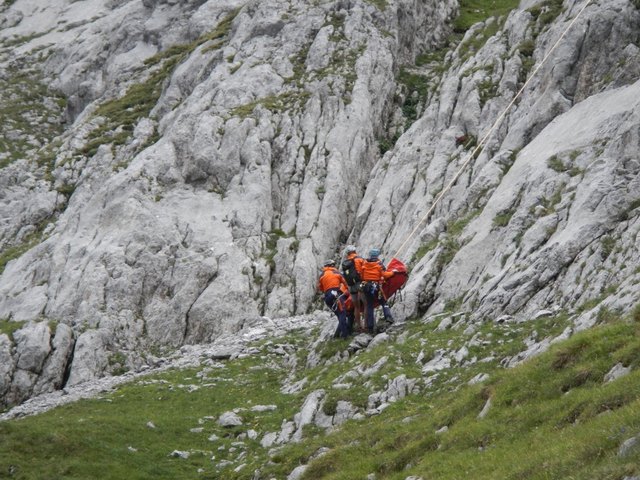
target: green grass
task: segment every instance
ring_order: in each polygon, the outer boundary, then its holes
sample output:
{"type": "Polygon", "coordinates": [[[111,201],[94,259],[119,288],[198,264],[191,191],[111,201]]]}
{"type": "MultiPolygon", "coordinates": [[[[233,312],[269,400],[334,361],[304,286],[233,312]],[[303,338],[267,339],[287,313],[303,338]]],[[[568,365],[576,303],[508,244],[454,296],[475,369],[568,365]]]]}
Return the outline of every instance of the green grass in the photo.
{"type": "Polygon", "coordinates": [[[485,20],[490,17],[506,15],[521,3],[517,0],[460,0],[460,13],[454,23],[454,30],[457,32],[464,32],[469,29],[472,25],[485,20]]]}
{"type": "Polygon", "coordinates": [[[12,338],[14,332],[18,330],[24,326],[25,322],[12,321],[6,320],[0,320],[0,334],[5,334],[12,338]]]}
{"type": "Polygon", "coordinates": [[[497,214],[494,218],[492,222],[493,226],[498,227],[504,227],[508,225],[515,212],[515,209],[508,209],[510,210],[503,211],[497,214]]]}
{"type": "MultiPolygon", "coordinates": [[[[77,402],[37,416],[0,423],[0,478],[13,469],[11,478],[26,479],[58,478],[73,479],[101,478],[105,479],[238,478],[233,472],[219,473],[213,466],[212,455],[219,461],[229,456],[229,451],[238,434],[251,428],[279,430],[282,415],[293,417],[291,398],[280,393],[279,388],[284,371],[280,369],[271,370],[254,359],[231,362],[226,369],[212,369],[203,376],[199,370],[176,371],[128,385],[100,399],[77,402]],[[248,408],[258,404],[273,404],[278,406],[276,413],[243,411],[238,414],[244,419],[244,426],[225,429],[217,425],[216,420],[221,413],[234,408],[248,408]],[[168,456],[174,450],[191,451],[187,460],[168,456]],[[221,439],[212,443],[207,439],[214,433],[221,439]],[[203,427],[203,432],[194,433],[189,430],[203,427]],[[148,428],[147,422],[152,422],[156,428],[148,428]],[[189,393],[189,386],[199,388],[189,393]]],[[[244,439],[245,444],[256,446],[256,440],[244,439]]]]}
{"type": "Polygon", "coordinates": [[[385,0],[365,0],[366,2],[371,4],[375,6],[380,10],[383,11],[386,9],[387,5],[387,1],[385,0]]]}
{"type": "Polygon", "coordinates": [[[548,25],[554,21],[563,11],[563,0],[547,0],[527,10],[531,13],[538,24],[543,27],[548,25]]]}
{"type": "Polygon", "coordinates": [[[420,246],[415,253],[410,263],[414,264],[418,262],[429,252],[436,248],[439,240],[435,239],[420,246]]]}
{"type": "Polygon", "coordinates": [[[71,404],[40,415],[0,423],[0,477],[14,471],[12,478],[29,479],[54,478],[183,478],[252,479],[256,468],[261,470],[263,478],[285,478],[298,465],[307,464],[320,447],[330,447],[330,453],[311,462],[304,479],[355,479],[374,473],[377,479],[403,480],[409,475],[440,479],[475,478],[479,479],[512,478],[606,478],[617,479],[639,473],[640,452],[623,459],[615,456],[620,443],[640,432],[640,306],[627,322],[609,316],[609,322],[554,346],[549,352],[507,371],[500,364],[525,348],[523,341],[536,332],[538,340],[559,335],[572,321],[566,314],[517,324],[479,323],[467,359],[484,360],[466,364],[453,363],[451,368],[434,374],[430,386],[393,404],[380,415],[348,423],[331,435],[314,426],[305,429],[303,440],[270,453],[258,444],[264,433],[279,431],[283,420],[291,420],[311,391],[321,388],[328,392],[323,409],[332,414],[341,399],[365,409],[369,393],[383,389],[389,380],[403,374],[410,378],[421,378],[421,367],[415,360],[421,352],[427,361],[439,350],[456,351],[471,338],[456,328],[436,332],[437,323],[410,322],[404,327],[404,342],[387,342],[340,361],[327,362],[349,346],[347,341],[331,340],[317,346],[320,365],[304,369],[308,345],[318,333],[292,332],[283,338],[263,340],[254,345],[260,352],[256,356],[226,361],[223,368],[203,368],[170,372],[140,379],[98,399],[71,404]],[[346,390],[330,388],[333,382],[350,370],[369,368],[384,356],[388,360],[374,375],[349,379],[355,386],[346,390]],[[246,424],[225,430],[214,422],[222,412],[236,408],[246,408],[238,413],[246,424]],[[297,395],[282,395],[278,389],[286,375],[295,380],[307,378],[307,386],[297,395]],[[632,368],[631,375],[605,385],[602,377],[618,362],[632,368]],[[214,464],[238,456],[230,451],[240,439],[247,456],[220,470],[214,464]],[[295,367],[269,350],[280,344],[299,357],[295,367]],[[278,405],[274,412],[250,412],[249,407],[259,404],[278,405]],[[489,380],[472,387],[466,383],[479,373],[489,374],[489,380]],[[489,398],[493,403],[487,416],[480,421],[477,416],[489,398]],[[260,433],[257,440],[237,438],[251,428],[260,433]],[[168,456],[174,449],[192,453],[187,460],[168,456]],[[212,443],[208,439],[213,433],[220,438],[212,443]],[[445,425],[448,432],[434,433],[445,425]]]}
{"type": "Polygon", "coordinates": [[[412,72],[403,68],[398,75],[397,81],[401,85],[405,98],[402,108],[402,112],[405,118],[406,128],[412,124],[418,117],[418,106],[425,101],[429,92],[429,78],[420,74],[412,72]]]}
{"type": "Polygon", "coordinates": [[[552,155],[547,161],[547,166],[551,169],[559,173],[560,173],[564,172],[568,170],[564,163],[557,155],[552,155]]]}
{"type": "Polygon", "coordinates": [[[254,101],[237,107],[231,111],[231,115],[245,118],[251,115],[258,106],[261,106],[273,113],[279,113],[285,110],[297,107],[303,105],[310,96],[310,93],[305,91],[290,91],[275,95],[271,95],[254,101]]]}
{"type": "MultiPolygon", "coordinates": [[[[436,479],[472,478],[477,479],[566,479],[620,478],[640,473],[640,449],[625,458],[616,457],[620,443],[640,432],[640,330],[636,324],[618,322],[581,333],[533,360],[514,369],[492,371],[492,377],[485,385],[463,386],[455,391],[429,396],[415,395],[395,404],[382,415],[359,423],[353,422],[339,432],[307,446],[288,447],[281,455],[284,460],[291,454],[297,460],[309,455],[320,445],[332,448],[330,453],[311,463],[304,479],[340,479],[363,478],[372,472],[380,479],[404,479],[410,475],[436,479]],[[635,368],[628,377],[603,385],[603,377],[618,361],[635,368]],[[493,402],[488,414],[482,421],[476,417],[490,397],[493,402]],[[446,433],[434,434],[443,426],[449,427],[446,433]]],[[[273,473],[285,471],[293,464],[287,461],[287,469],[273,467],[273,473]]]]}

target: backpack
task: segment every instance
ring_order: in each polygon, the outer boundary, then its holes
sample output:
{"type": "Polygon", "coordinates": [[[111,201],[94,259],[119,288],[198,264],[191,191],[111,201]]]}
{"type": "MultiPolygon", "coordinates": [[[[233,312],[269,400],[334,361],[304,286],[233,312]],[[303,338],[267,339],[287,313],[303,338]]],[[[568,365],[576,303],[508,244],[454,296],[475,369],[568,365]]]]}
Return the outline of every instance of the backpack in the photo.
{"type": "MultiPolygon", "coordinates": [[[[343,275],[348,285],[351,286],[358,284],[361,280],[356,268],[355,263],[352,259],[347,259],[342,262],[341,266],[343,275]]],[[[358,258],[357,256],[353,258],[358,258]]]]}

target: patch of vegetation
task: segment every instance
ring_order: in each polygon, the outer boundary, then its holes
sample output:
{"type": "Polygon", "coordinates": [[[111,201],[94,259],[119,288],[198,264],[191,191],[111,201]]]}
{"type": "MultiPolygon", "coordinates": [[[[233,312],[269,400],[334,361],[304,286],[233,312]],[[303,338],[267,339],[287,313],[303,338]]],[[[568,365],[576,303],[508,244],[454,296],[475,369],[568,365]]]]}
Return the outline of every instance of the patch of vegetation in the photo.
{"type": "Polygon", "coordinates": [[[272,270],[275,268],[275,256],[277,253],[277,244],[279,239],[294,236],[294,234],[289,235],[282,230],[277,227],[267,234],[267,237],[265,245],[265,249],[262,256],[265,259],[272,270]]]}
{"type": "MultiPolygon", "coordinates": [[[[222,368],[174,371],[132,383],[98,399],[81,401],[34,417],[0,423],[0,475],[11,474],[17,478],[40,478],[44,470],[53,478],[79,479],[94,478],[133,478],[157,478],[243,478],[249,472],[226,474],[215,468],[212,456],[219,462],[233,456],[233,451],[239,448],[237,436],[251,428],[279,431],[282,417],[292,418],[294,405],[298,404],[297,397],[280,393],[279,388],[286,370],[282,368],[268,369],[255,358],[228,363],[222,368]],[[218,415],[238,407],[246,408],[240,415],[245,423],[243,427],[222,428],[216,422],[218,415]],[[254,412],[249,409],[256,404],[277,406],[275,412],[254,412]],[[189,457],[185,459],[170,455],[174,450],[189,451],[189,457]],[[208,440],[216,434],[217,440],[208,440]]],[[[244,438],[241,442],[245,449],[260,449],[258,441],[244,438]]],[[[267,459],[263,453],[260,460],[266,463],[267,459]]],[[[248,464],[258,459],[248,458],[248,464]]]]}
{"type": "Polygon", "coordinates": [[[603,261],[607,259],[611,254],[615,248],[616,242],[614,238],[609,235],[605,235],[607,236],[602,237],[601,242],[600,241],[601,247],[600,254],[603,261]]]}
{"type": "MultiPolygon", "coordinates": [[[[417,56],[415,63],[417,67],[422,67],[428,65],[434,67],[430,70],[436,74],[441,74],[445,72],[448,67],[445,61],[446,54],[450,51],[449,45],[447,46],[436,50],[425,52],[417,56]]],[[[453,34],[449,39],[452,44],[460,42],[462,36],[453,34]]]]}
{"type": "Polygon", "coordinates": [[[538,24],[543,27],[552,23],[564,10],[563,4],[563,0],[548,0],[528,9],[538,24]]]}
{"type": "Polygon", "coordinates": [[[176,67],[190,55],[200,46],[209,42],[213,42],[217,49],[224,43],[219,40],[225,38],[229,31],[233,20],[240,9],[236,9],[229,13],[218,25],[214,30],[187,44],[173,46],[146,60],[144,65],[148,68],[155,67],[145,81],[130,86],[122,97],[104,102],[96,110],[95,115],[106,119],[103,123],[91,132],[84,147],[78,153],[87,156],[93,156],[101,145],[108,144],[116,146],[125,144],[129,140],[138,121],[142,118],[149,117],[151,111],[160,98],[165,80],[170,77],[176,67]]]}
{"type": "Polygon", "coordinates": [[[482,109],[489,99],[496,98],[499,85],[490,79],[486,79],[478,84],[479,95],[480,99],[480,106],[482,109]]]}
{"type": "Polygon", "coordinates": [[[440,239],[436,238],[420,246],[413,256],[410,263],[415,264],[430,251],[434,250],[437,246],[441,245],[442,249],[438,261],[440,268],[449,263],[461,247],[458,239],[464,229],[481,211],[480,209],[474,209],[462,217],[449,222],[446,227],[446,234],[440,239]]]}
{"type": "Polygon", "coordinates": [[[9,338],[13,338],[14,332],[20,329],[24,326],[26,322],[22,321],[12,321],[4,319],[0,319],[0,334],[6,334],[9,338]]]}
{"type": "Polygon", "coordinates": [[[433,250],[437,247],[438,243],[438,239],[434,239],[427,243],[421,245],[417,250],[413,256],[411,263],[415,264],[421,260],[427,253],[433,250]]]}
{"type": "Polygon", "coordinates": [[[559,173],[563,173],[569,169],[564,165],[564,162],[556,155],[552,155],[547,161],[547,166],[551,169],[559,173]]]}
{"type": "Polygon", "coordinates": [[[464,301],[464,295],[460,295],[460,296],[446,300],[443,310],[446,312],[457,312],[460,308],[462,305],[464,301]]]}
{"type": "Polygon", "coordinates": [[[428,77],[403,68],[398,75],[397,80],[402,89],[405,99],[402,107],[402,112],[405,119],[405,128],[407,128],[418,118],[418,107],[426,101],[429,91],[428,77]]]}
{"type": "Polygon", "coordinates": [[[459,54],[462,60],[465,61],[469,58],[474,55],[486,44],[487,40],[500,31],[506,19],[506,17],[497,22],[497,20],[490,23],[474,35],[464,41],[460,46],[459,54]]]}
{"type": "Polygon", "coordinates": [[[109,363],[111,374],[116,376],[125,374],[129,370],[126,365],[126,356],[121,352],[116,352],[111,354],[109,358],[109,363]]]}
{"type": "Polygon", "coordinates": [[[443,249],[438,261],[441,267],[442,267],[450,263],[453,259],[458,251],[460,250],[461,246],[457,239],[447,236],[441,243],[443,249]]]}
{"type": "Polygon", "coordinates": [[[535,41],[531,39],[523,41],[518,48],[522,64],[522,67],[519,73],[518,78],[519,83],[523,84],[527,81],[528,77],[534,66],[535,62],[533,55],[535,48],[535,41]]]}
{"type": "Polygon", "coordinates": [[[37,225],[34,231],[25,236],[21,243],[13,246],[5,247],[0,253],[0,274],[2,274],[8,263],[13,260],[18,258],[23,254],[40,243],[45,239],[44,232],[49,223],[48,220],[44,220],[37,225]]]}
{"type": "Polygon", "coordinates": [[[454,221],[448,223],[446,230],[449,234],[455,236],[459,236],[470,222],[481,213],[481,209],[475,209],[468,213],[464,216],[454,221]]]}
{"type": "Polygon", "coordinates": [[[484,0],[460,0],[460,11],[459,15],[454,22],[454,31],[461,33],[466,32],[470,27],[491,17],[499,17],[507,14],[519,5],[519,0],[494,0],[490,1],[484,0]]]}
{"type": "Polygon", "coordinates": [[[390,137],[385,137],[378,140],[378,146],[379,152],[381,156],[394,147],[400,137],[400,133],[396,132],[395,134],[390,137]]]}
{"type": "Polygon", "coordinates": [[[5,70],[0,81],[0,89],[3,93],[0,99],[0,169],[19,159],[35,158],[40,149],[62,133],[62,115],[66,106],[66,99],[59,94],[50,90],[43,80],[41,73],[33,69],[21,69],[10,67],[5,70]]]}
{"type": "Polygon", "coordinates": [[[493,226],[498,227],[504,227],[508,225],[511,219],[515,213],[515,209],[511,208],[498,213],[493,220],[493,226]]]}
{"type": "Polygon", "coordinates": [[[271,95],[238,107],[231,111],[231,115],[245,118],[251,115],[258,106],[260,106],[274,113],[279,113],[286,110],[302,106],[310,96],[310,93],[305,91],[290,91],[275,95],[271,95]]]}
{"type": "MultiPolygon", "coordinates": [[[[411,396],[387,409],[384,414],[359,423],[353,421],[345,428],[318,441],[286,447],[281,454],[281,462],[268,468],[267,473],[280,477],[311,456],[320,445],[330,448],[329,453],[312,462],[302,478],[309,479],[364,478],[374,472],[377,478],[405,478],[409,476],[444,479],[459,479],[461,471],[473,479],[518,478],[620,478],[637,474],[640,454],[637,450],[624,459],[617,455],[619,445],[640,429],[640,401],[633,393],[640,385],[640,373],[636,368],[628,377],[603,385],[602,378],[618,360],[627,365],[638,365],[640,351],[639,326],[619,322],[581,333],[533,360],[513,369],[492,371],[489,381],[479,385],[467,385],[431,396],[411,396]],[[493,404],[484,418],[477,417],[489,398],[493,404]],[[444,426],[448,427],[447,432],[435,434],[444,426]]],[[[508,334],[499,339],[509,340],[508,334]]]]}
{"type": "MultiPolygon", "coordinates": [[[[566,185],[564,183],[560,183],[554,191],[554,192],[550,198],[546,198],[542,199],[541,203],[545,208],[548,213],[554,213],[556,210],[556,206],[561,202],[562,198],[562,194],[566,185]]],[[[533,213],[535,208],[533,206],[530,210],[530,213],[533,213]]]]}
{"type": "Polygon", "coordinates": [[[373,5],[381,11],[387,10],[386,9],[387,5],[388,5],[386,0],[364,0],[368,3],[369,3],[373,5]]]}
{"type": "Polygon", "coordinates": [[[518,79],[521,84],[525,83],[535,63],[533,56],[536,40],[542,31],[559,16],[563,9],[563,0],[548,0],[533,7],[528,10],[533,16],[535,24],[532,30],[533,38],[526,40],[520,44],[518,48],[522,63],[522,67],[518,79]]]}

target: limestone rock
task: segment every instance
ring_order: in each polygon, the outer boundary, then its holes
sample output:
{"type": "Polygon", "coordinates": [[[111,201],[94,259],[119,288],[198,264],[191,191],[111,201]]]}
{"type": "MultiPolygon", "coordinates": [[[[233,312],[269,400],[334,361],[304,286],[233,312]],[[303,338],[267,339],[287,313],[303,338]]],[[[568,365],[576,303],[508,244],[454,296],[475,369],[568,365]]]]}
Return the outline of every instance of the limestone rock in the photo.
{"type": "Polygon", "coordinates": [[[618,450],[618,457],[625,457],[630,455],[640,447],[640,437],[633,437],[624,441],[618,450]]]}
{"type": "Polygon", "coordinates": [[[230,411],[224,413],[219,417],[217,422],[220,426],[225,427],[241,426],[243,423],[242,419],[235,413],[230,411]]]}
{"type": "Polygon", "coordinates": [[[63,385],[65,373],[73,352],[75,343],[73,332],[69,326],[61,323],[57,325],[55,333],[51,343],[52,351],[46,360],[41,373],[34,387],[33,393],[37,395],[54,391],[60,389],[63,385]]]}
{"type": "Polygon", "coordinates": [[[387,382],[386,390],[369,395],[368,400],[368,407],[369,411],[377,409],[378,413],[382,410],[381,407],[397,401],[403,398],[407,395],[413,393],[417,382],[416,379],[409,379],[403,374],[387,382]]]}
{"type": "Polygon", "coordinates": [[[51,334],[49,327],[45,321],[38,323],[29,323],[14,333],[14,338],[16,345],[16,358],[17,356],[16,368],[32,372],[38,374],[42,371],[45,361],[51,350],[50,340],[51,334]]]}
{"type": "Polygon", "coordinates": [[[12,342],[6,334],[0,334],[0,398],[4,399],[6,394],[9,390],[13,373],[15,368],[14,359],[12,352],[12,342]]]}
{"type": "Polygon", "coordinates": [[[320,406],[320,402],[325,397],[325,390],[317,390],[310,393],[306,398],[301,409],[294,417],[294,421],[296,430],[291,439],[294,442],[298,442],[302,439],[303,431],[303,427],[314,422],[314,418],[320,406]]]}
{"type": "Polygon", "coordinates": [[[604,377],[604,382],[607,383],[611,382],[627,375],[631,372],[631,367],[624,367],[621,363],[617,363],[604,377]]]}
{"type": "Polygon", "coordinates": [[[91,330],[81,334],[77,339],[74,352],[74,358],[67,383],[68,386],[73,386],[100,376],[103,374],[108,364],[107,347],[109,344],[109,332],[98,330],[91,330]]]}
{"type": "Polygon", "coordinates": [[[287,480],[298,480],[301,478],[308,467],[307,465],[301,465],[297,467],[287,476],[287,480]]]}

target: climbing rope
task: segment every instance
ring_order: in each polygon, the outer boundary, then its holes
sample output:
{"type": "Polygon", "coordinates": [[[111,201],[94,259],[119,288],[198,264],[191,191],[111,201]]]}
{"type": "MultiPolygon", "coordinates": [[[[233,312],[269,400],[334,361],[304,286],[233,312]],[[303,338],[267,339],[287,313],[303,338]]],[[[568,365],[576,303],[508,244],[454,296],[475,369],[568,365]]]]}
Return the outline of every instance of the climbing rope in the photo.
{"type": "Polygon", "coordinates": [[[500,124],[508,112],[527,87],[535,75],[546,62],[587,7],[591,4],[592,0],[588,0],[573,19],[544,57],[538,66],[534,70],[511,101],[497,118],[492,126],[468,156],[460,168],[442,191],[437,196],[432,205],[410,233],[393,256],[395,259],[418,230],[420,226],[431,214],[437,205],[458,179],[471,160],[477,157],[484,149],[484,145],[492,133],[500,124]]]}

